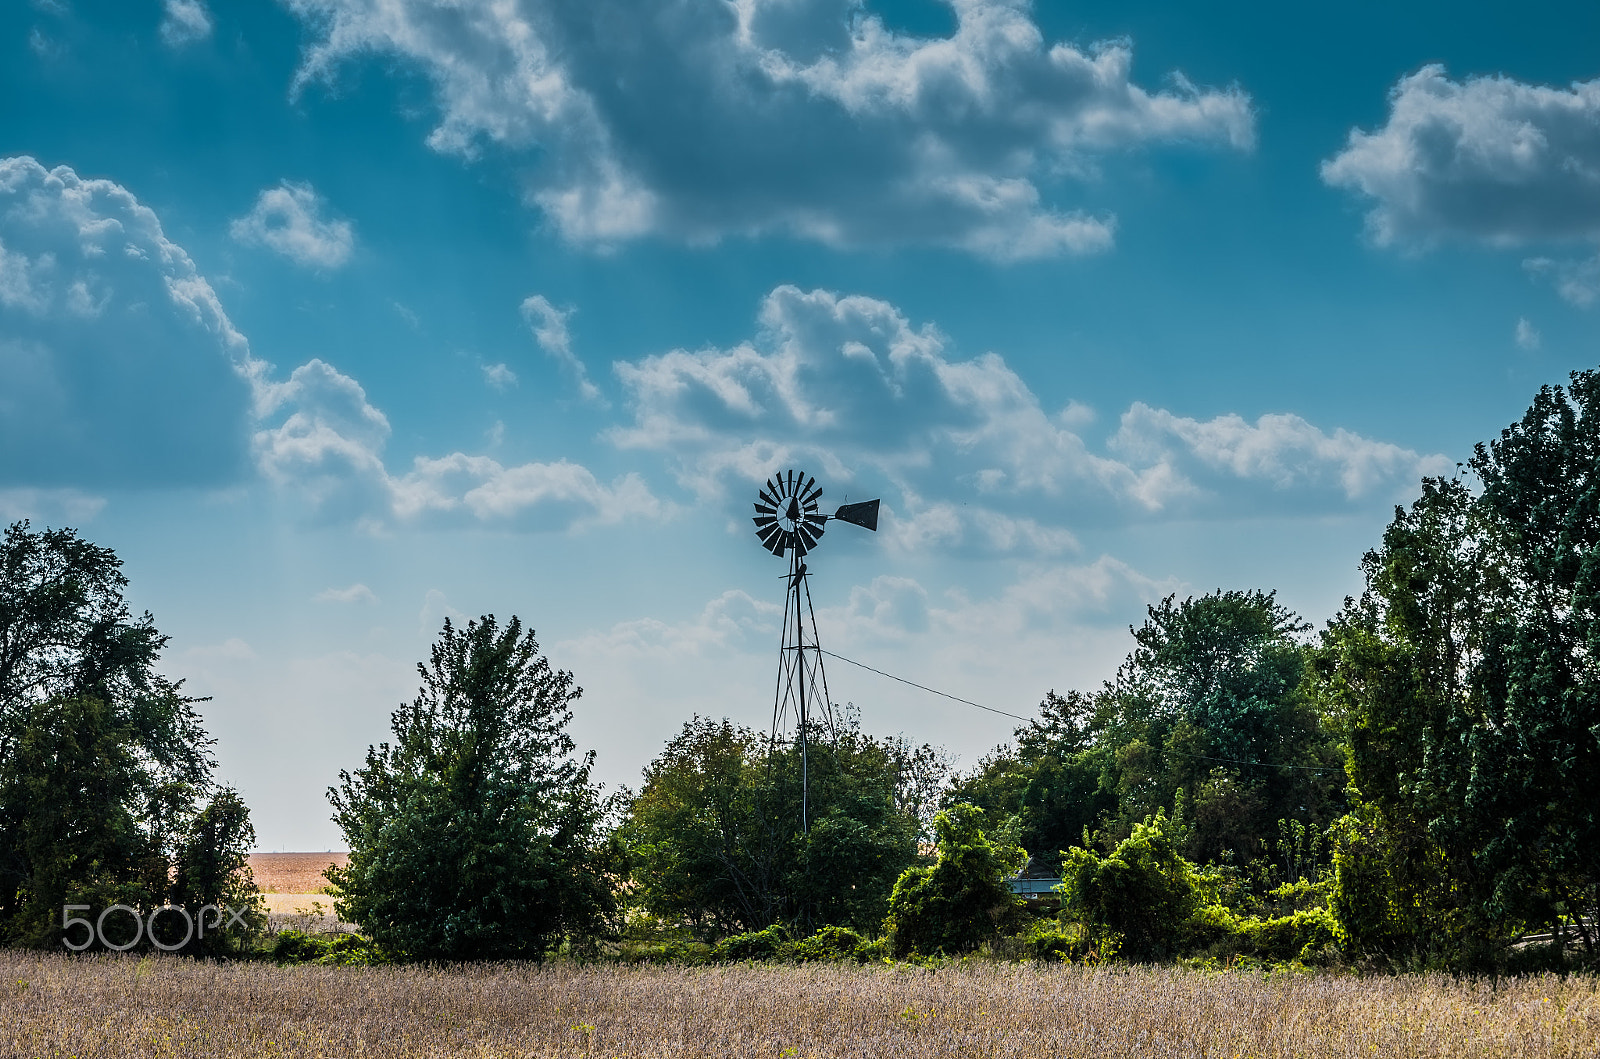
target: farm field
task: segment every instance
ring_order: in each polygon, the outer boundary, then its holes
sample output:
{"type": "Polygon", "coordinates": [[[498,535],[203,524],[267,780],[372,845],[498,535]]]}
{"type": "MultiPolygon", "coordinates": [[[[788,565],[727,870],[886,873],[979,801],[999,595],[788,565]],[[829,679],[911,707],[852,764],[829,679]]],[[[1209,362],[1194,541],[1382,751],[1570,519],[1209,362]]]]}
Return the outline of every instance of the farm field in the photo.
{"type": "Polygon", "coordinates": [[[1341,1057],[1592,1056],[1600,1053],[1600,1000],[1594,979],[1529,978],[1492,984],[1435,977],[1368,978],[981,964],[932,970],[849,965],[673,967],[482,965],[449,970],[210,964],[169,958],[69,957],[8,952],[0,955],[0,1056],[207,1056],[742,1057],[1146,1057],[1341,1057]]]}
{"type": "Polygon", "coordinates": [[[320,891],[328,884],[323,872],[331,863],[343,867],[348,861],[348,852],[290,852],[286,853],[258,853],[250,855],[249,864],[256,883],[263,893],[265,906],[274,929],[289,928],[310,931],[347,929],[349,925],[340,923],[332,913],[332,898],[320,891]]]}

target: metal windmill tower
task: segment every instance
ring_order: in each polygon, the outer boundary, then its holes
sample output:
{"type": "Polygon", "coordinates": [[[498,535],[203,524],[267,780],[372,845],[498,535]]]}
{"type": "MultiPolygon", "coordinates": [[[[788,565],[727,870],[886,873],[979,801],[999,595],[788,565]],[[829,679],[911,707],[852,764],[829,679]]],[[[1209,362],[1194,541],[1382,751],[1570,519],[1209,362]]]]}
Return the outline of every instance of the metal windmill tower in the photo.
{"type": "Polygon", "coordinates": [[[836,732],[807,577],[806,555],[816,547],[830,518],[876,531],[879,503],[878,499],[839,507],[832,516],[819,512],[820,487],[803,472],[789,470],[769,479],[755,503],[754,521],[760,542],[776,556],[789,558],[782,634],[770,741],[774,748],[787,731],[791,716],[795,722],[802,752],[802,827],[809,833],[809,744],[813,728],[824,731],[831,742],[836,732]]]}

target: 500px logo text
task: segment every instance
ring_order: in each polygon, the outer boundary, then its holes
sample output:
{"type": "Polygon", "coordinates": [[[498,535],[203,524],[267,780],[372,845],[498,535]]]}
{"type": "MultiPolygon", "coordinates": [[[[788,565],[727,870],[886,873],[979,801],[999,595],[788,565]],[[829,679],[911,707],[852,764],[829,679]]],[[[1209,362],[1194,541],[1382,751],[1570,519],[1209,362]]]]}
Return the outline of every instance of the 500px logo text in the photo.
{"type": "Polygon", "coordinates": [[[226,906],[208,904],[200,908],[195,918],[182,906],[167,904],[154,909],[145,918],[133,907],[118,903],[105,908],[94,922],[70,913],[90,910],[91,906],[84,904],[63,905],[63,945],[71,951],[80,952],[90,947],[97,939],[105,948],[115,951],[125,951],[136,945],[148,933],[150,942],[158,949],[169,952],[181,949],[197,936],[204,939],[207,928],[206,918],[208,912],[215,914],[210,928],[216,933],[236,925],[248,929],[249,925],[244,918],[247,908],[231,909],[226,906]],[[107,918],[117,912],[124,913],[132,920],[134,932],[130,940],[115,943],[107,937],[105,929],[107,918]],[[180,942],[161,941],[156,932],[157,919],[164,914],[168,916],[182,916],[185,932],[180,942]],[[81,943],[74,943],[69,933],[79,924],[85,928],[86,935],[81,943]]]}

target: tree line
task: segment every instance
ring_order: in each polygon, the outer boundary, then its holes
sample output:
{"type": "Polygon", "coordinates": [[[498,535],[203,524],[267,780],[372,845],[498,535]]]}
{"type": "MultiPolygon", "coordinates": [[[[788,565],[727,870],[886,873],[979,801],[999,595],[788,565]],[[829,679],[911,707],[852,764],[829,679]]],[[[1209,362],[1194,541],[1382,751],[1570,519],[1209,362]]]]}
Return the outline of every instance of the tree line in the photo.
{"type": "MultiPolygon", "coordinates": [[[[1224,590],[1150,605],[1115,676],[1096,689],[1046,693],[1034,717],[968,771],[954,773],[940,747],[866,734],[855,716],[809,749],[810,829],[800,828],[800,750],[723,719],[691,718],[644,772],[638,791],[602,792],[566,730],[581,692],[571,674],[554,668],[517,617],[446,624],[419,672],[420,693],[391,716],[392,735],[328,791],[352,854],[329,878],[340,915],[362,926],[362,942],[306,948],[321,959],[540,959],[554,952],[639,958],[863,958],[991,952],[1042,958],[1159,959],[1210,955],[1479,970],[1600,963],[1600,455],[1600,374],[1579,371],[1566,387],[1542,387],[1528,412],[1449,476],[1426,479],[1362,560],[1364,589],[1318,630],[1262,590],[1224,590]],[[1051,900],[1024,905],[1003,882],[1021,867],[1062,881],[1051,900]]],[[[0,562],[0,933],[9,944],[60,945],[63,906],[121,904],[144,915],[164,905],[236,904],[261,923],[245,858],[254,837],[238,794],[214,784],[209,746],[190,698],[154,668],[165,639],[126,607],[116,556],[64,530],[35,531],[22,522],[8,529],[0,562]]],[[[186,943],[197,954],[243,953],[247,930],[186,943]]]]}

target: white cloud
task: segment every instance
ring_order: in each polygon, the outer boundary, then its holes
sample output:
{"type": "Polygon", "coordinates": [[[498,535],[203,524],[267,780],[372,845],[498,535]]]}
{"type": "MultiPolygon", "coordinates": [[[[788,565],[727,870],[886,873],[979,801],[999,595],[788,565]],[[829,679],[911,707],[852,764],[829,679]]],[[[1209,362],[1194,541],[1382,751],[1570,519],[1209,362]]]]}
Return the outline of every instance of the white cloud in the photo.
{"type": "Polygon", "coordinates": [[[677,350],[616,365],[633,420],[608,434],[617,447],[666,453],[682,483],[704,498],[725,496],[731,483],[757,483],[779,468],[797,465],[851,493],[887,488],[882,534],[893,549],[915,552],[932,548],[1049,555],[1072,551],[1077,543],[1061,524],[1068,519],[1123,519],[1229,510],[1248,495],[1265,504],[1293,489],[1295,507],[1336,505],[1413,487],[1419,476],[1444,467],[1441,460],[1339,429],[1329,434],[1291,414],[1264,415],[1252,424],[1233,414],[1200,421],[1134,403],[1107,449],[1093,450],[1077,431],[1093,421],[1092,411],[1077,403],[1049,415],[1024,381],[994,352],[960,360],[933,325],[914,326],[894,306],[879,300],[782,286],[764,299],[758,336],[727,349],[677,350]]]}
{"type": "Polygon", "coordinates": [[[363,583],[358,583],[342,588],[328,588],[317,594],[315,600],[319,602],[327,602],[347,604],[354,603],[376,603],[378,599],[375,593],[363,583]]]}
{"type": "Polygon", "coordinates": [[[1576,83],[1567,89],[1530,85],[1500,76],[1451,81],[1442,65],[1429,65],[1400,80],[1391,90],[1389,121],[1375,132],[1353,130],[1343,151],[1322,165],[1322,178],[1332,186],[1358,191],[1375,201],[1366,219],[1376,242],[1424,245],[1449,237],[1505,246],[1543,240],[1600,240],[1600,81],[1576,83]]]}
{"type": "Polygon", "coordinates": [[[250,214],[231,222],[230,235],[243,244],[265,246],[304,267],[334,269],[346,264],[354,248],[354,231],[349,221],[322,217],[327,202],[308,184],[284,181],[278,187],[262,190],[250,214]]]}
{"type": "Polygon", "coordinates": [[[507,365],[503,363],[498,363],[493,365],[482,365],[481,369],[488,384],[496,390],[503,391],[518,384],[518,375],[507,365]]]}
{"type": "Polygon", "coordinates": [[[254,438],[257,461],[264,474],[324,519],[352,519],[378,523],[466,519],[534,530],[577,529],[664,514],[665,508],[636,474],[624,474],[607,486],[583,466],[564,460],[505,466],[489,457],[458,452],[437,458],[418,456],[408,474],[391,475],[382,456],[391,431],[387,418],[368,401],[361,384],[319,359],[296,368],[286,382],[264,386],[257,412],[263,425],[254,438]]]}
{"type": "Polygon", "coordinates": [[[83,179],[66,165],[49,170],[29,156],[0,159],[0,485],[48,489],[213,484],[235,479],[246,467],[251,390],[264,370],[225,313],[218,297],[183,249],[167,239],[156,215],[124,188],[106,179],[83,179]]]}
{"type": "Polygon", "coordinates": [[[486,143],[525,159],[531,197],[566,239],[601,245],[652,234],[702,243],[732,236],[784,233],[841,247],[913,243],[951,246],[1003,261],[1102,250],[1111,245],[1114,220],[1056,204],[1061,185],[1095,179],[1097,160],[1107,152],[1180,141],[1250,149],[1255,134],[1252,107],[1243,91],[1198,89],[1178,75],[1164,91],[1148,91],[1131,81],[1131,47],[1124,41],[1082,47],[1046,42],[1023,0],[953,0],[956,29],[948,38],[921,38],[898,33],[850,0],[749,0],[675,5],[644,19],[624,0],[568,4],[547,0],[287,0],[313,36],[296,87],[332,78],[342,63],[371,55],[400,58],[431,80],[441,118],[428,140],[435,149],[474,157],[486,143]]]}
{"type": "Polygon", "coordinates": [[[1135,402],[1122,418],[1118,433],[1110,440],[1110,449],[1139,464],[1176,467],[1181,474],[1196,464],[1231,475],[1238,479],[1260,481],[1280,490],[1298,486],[1336,485],[1351,501],[1387,490],[1412,488],[1421,476],[1446,473],[1451,465],[1443,456],[1425,456],[1393,444],[1369,439],[1340,428],[1329,435],[1295,414],[1266,414],[1253,424],[1232,413],[1203,422],[1135,402]]]}
{"type": "Polygon", "coordinates": [[[570,333],[566,322],[575,310],[562,310],[555,307],[543,295],[530,295],[521,304],[521,311],[524,319],[542,350],[561,364],[575,378],[581,396],[587,400],[601,400],[601,393],[589,378],[584,364],[572,351],[570,333]]]}
{"type": "Polygon", "coordinates": [[[213,28],[212,16],[203,0],[164,0],[164,15],[160,28],[160,35],[164,43],[170,47],[179,48],[205,39],[211,35],[213,28]]]}
{"type": "Polygon", "coordinates": [[[1545,257],[1532,258],[1524,261],[1524,268],[1534,275],[1549,276],[1554,284],[1558,294],[1569,303],[1580,308],[1586,308],[1600,298],[1600,255],[1591,258],[1558,260],[1545,257]]]}
{"type": "Polygon", "coordinates": [[[1516,325],[1514,335],[1516,346],[1525,351],[1536,351],[1541,347],[1542,336],[1536,327],[1525,318],[1519,318],[1516,325]]]}
{"type": "Polygon", "coordinates": [[[166,238],[156,215],[125,189],[107,180],[84,180],[67,167],[47,170],[30,157],[0,159],[0,489],[8,507],[85,518],[99,510],[101,488],[232,484],[247,476],[253,456],[256,471],[324,519],[347,518],[378,525],[409,517],[450,515],[534,528],[568,528],[664,512],[636,475],[623,475],[607,486],[568,460],[507,466],[459,451],[438,459],[419,458],[408,475],[392,476],[382,460],[391,425],[357,381],[321,359],[310,360],[279,381],[232,324],[215,292],[183,249],[166,238]]]}

